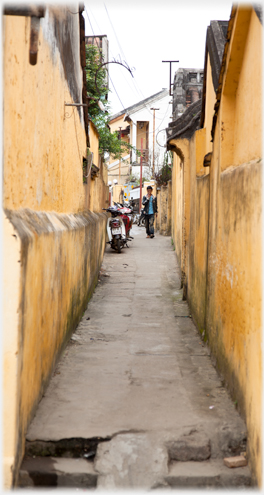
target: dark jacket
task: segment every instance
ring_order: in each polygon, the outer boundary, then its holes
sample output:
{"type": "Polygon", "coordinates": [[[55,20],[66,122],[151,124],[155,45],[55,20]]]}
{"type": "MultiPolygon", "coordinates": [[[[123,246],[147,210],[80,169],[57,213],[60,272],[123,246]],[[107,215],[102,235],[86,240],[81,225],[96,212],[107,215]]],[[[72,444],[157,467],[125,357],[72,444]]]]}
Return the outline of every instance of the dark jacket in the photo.
{"type": "MultiPolygon", "coordinates": [[[[147,214],[148,214],[149,204],[149,198],[146,197],[148,196],[143,196],[142,204],[144,205],[144,213],[147,214]]],[[[157,213],[157,198],[153,196],[153,209],[154,213],[157,213]]]]}

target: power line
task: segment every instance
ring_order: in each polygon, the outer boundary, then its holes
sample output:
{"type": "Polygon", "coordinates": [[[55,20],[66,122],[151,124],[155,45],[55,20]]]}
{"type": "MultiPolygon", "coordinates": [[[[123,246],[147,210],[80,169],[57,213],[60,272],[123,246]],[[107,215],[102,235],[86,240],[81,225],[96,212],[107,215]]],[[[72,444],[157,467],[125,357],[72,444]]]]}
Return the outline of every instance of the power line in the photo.
{"type": "MultiPolygon", "coordinates": [[[[86,7],[85,6],[85,11],[89,21],[93,35],[95,39],[95,41],[97,45],[98,50],[100,50],[100,48],[97,41],[96,36],[94,33],[94,32],[91,21],[90,20],[86,7]]],[[[123,108],[124,110],[125,108],[116,89],[109,73],[109,71],[110,70],[106,69],[109,75],[109,78],[119,100],[123,108]]]]}
{"type": "Polygon", "coordinates": [[[124,110],[125,110],[125,108],[122,102],[116,89],[110,76],[109,74],[109,76],[110,80],[113,87],[120,102],[124,110]]]}
{"type": "MultiPolygon", "coordinates": [[[[109,14],[107,8],[105,4],[104,5],[105,9],[110,23],[114,34],[121,52],[127,64],[128,64],[127,60],[121,45],[120,44],[115,30],[109,14]]],[[[140,92],[144,99],[146,99],[143,93],[139,87],[137,89],[136,84],[138,85],[138,83],[134,79],[134,77],[132,81],[133,83],[135,88],[138,93],[140,92]]],[[[151,115],[151,113],[146,105],[143,102],[143,104],[151,115]]]]}
{"type": "MultiPolygon", "coordinates": [[[[121,52],[123,56],[126,62],[126,58],[122,48],[120,44],[109,14],[106,5],[104,4],[105,9],[110,23],[116,39],[121,52]]],[[[110,75],[109,73],[109,78],[120,103],[123,109],[124,111],[125,109],[124,104],[123,104],[110,75]]],[[[144,99],[146,99],[144,95],[138,85],[137,81],[133,78],[132,81],[135,88],[138,94],[141,93],[144,99]]],[[[85,7],[85,11],[89,21],[98,48],[99,50],[99,48],[94,32],[90,18],[88,14],[86,6],[85,7]]],[[[158,125],[157,129],[159,129],[163,122],[167,114],[168,108],[169,110],[169,104],[168,107],[163,117],[164,118],[161,118],[157,117],[157,120],[161,120],[160,124],[158,125]]],[[[151,116],[152,116],[152,114],[146,103],[143,102],[143,105],[151,116]]],[[[129,85],[131,87],[123,71],[121,71],[122,76],[129,85]]],[[[91,8],[90,9],[92,16],[93,14],[91,8]]],[[[98,24],[99,31],[102,31],[101,30],[98,24]]],[[[133,121],[133,125],[136,125],[133,121]]],[[[149,133],[152,134],[153,132],[149,133]]]]}
{"type": "Polygon", "coordinates": [[[112,28],[117,41],[119,47],[125,61],[126,61],[126,58],[121,45],[120,44],[114,28],[109,15],[106,5],[104,4],[105,9],[110,23],[112,28]]]}
{"type": "MultiPolygon", "coordinates": [[[[106,5],[104,4],[105,9],[111,26],[116,39],[121,52],[127,65],[126,57],[123,50],[121,45],[120,44],[115,30],[109,14],[106,5]]],[[[142,95],[144,99],[146,99],[137,82],[135,76],[132,80],[132,82],[137,93],[142,95]]],[[[109,73],[109,78],[116,94],[123,108],[124,110],[125,108],[119,96],[111,78],[109,73]]],[[[120,72],[121,75],[129,85],[131,89],[131,86],[123,71],[120,72]]],[[[86,7],[85,6],[85,10],[92,30],[94,37],[94,32],[92,26],[86,7]]],[[[152,115],[149,109],[145,103],[143,101],[143,104],[146,109],[151,116],[153,116],[152,115]]],[[[91,13],[92,13],[91,7],[90,9],[91,13]]],[[[100,27],[98,31],[101,31],[100,27]]],[[[156,119],[160,120],[158,117],[156,119]]],[[[98,49],[99,47],[97,43],[98,49]]]]}

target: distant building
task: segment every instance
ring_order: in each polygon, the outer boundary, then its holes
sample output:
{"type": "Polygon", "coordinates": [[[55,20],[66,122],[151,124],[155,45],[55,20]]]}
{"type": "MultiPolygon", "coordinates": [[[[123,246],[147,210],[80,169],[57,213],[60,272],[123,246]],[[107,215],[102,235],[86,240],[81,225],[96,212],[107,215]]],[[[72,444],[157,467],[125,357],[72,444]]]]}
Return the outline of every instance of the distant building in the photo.
{"type": "Polygon", "coordinates": [[[197,101],[202,97],[203,83],[203,69],[197,69],[179,68],[175,73],[173,87],[173,121],[180,117],[191,104],[197,101]]]}
{"type": "MultiPolygon", "coordinates": [[[[143,150],[143,175],[148,179],[162,167],[166,150],[166,131],[171,115],[171,97],[167,88],[127,108],[112,116],[110,123],[111,132],[118,131],[121,139],[132,145],[138,150],[143,150]]],[[[132,153],[125,153],[120,160],[115,160],[109,157],[108,166],[108,177],[109,181],[117,180],[119,184],[123,184],[127,182],[129,175],[139,176],[140,170],[140,158],[133,149],[132,153]]]]}

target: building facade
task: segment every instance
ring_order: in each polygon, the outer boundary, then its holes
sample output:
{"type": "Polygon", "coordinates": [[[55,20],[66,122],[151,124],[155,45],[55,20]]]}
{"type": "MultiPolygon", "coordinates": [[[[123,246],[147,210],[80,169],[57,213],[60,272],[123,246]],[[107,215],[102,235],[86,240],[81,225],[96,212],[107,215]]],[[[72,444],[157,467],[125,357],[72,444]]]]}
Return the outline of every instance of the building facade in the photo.
{"type": "Polygon", "coordinates": [[[120,184],[126,183],[131,176],[139,178],[140,172],[140,159],[135,150],[142,151],[142,158],[143,176],[148,180],[162,167],[166,150],[166,128],[170,120],[171,114],[171,98],[167,89],[149,97],[132,106],[127,108],[112,116],[110,123],[111,132],[118,132],[121,139],[127,142],[135,148],[129,153],[124,153],[120,160],[115,160],[109,157],[108,164],[108,178],[110,182],[116,181],[120,184]]]}
{"type": "Polygon", "coordinates": [[[179,68],[175,73],[173,87],[173,101],[172,120],[174,121],[178,119],[185,111],[190,105],[198,100],[202,98],[203,80],[203,69],[195,69],[179,68]]]}

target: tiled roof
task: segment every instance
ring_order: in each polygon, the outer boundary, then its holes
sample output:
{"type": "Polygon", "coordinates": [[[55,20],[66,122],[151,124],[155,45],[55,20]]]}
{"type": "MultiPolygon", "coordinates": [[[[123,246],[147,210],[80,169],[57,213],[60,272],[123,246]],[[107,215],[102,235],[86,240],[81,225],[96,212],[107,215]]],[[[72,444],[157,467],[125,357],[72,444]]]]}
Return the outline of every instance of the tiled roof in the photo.
{"type": "Polygon", "coordinates": [[[186,111],[185,111],[181,117],[177,118],[177,120],[169,124],[169,128],[166,129],[167,135],[167,144],[169,147],[169,141],[176,138],[190,138],[196,130],[200,128],[199,122],[200,120],[202,99],[199,100],[190,105],[186,111]]]}
{"type": "MultiPolygon", "coordinates": [[[[226,39],[228,26],[229,21],[211,21],[207,29],[206,44],[205,53],[204,72],[205,76],[207,72],[207,59],[209,54],[212,76],[213,84],[215,92],[217,92],[220,72],[226,39]]],[[[203,126],[205,113],[206,89],[206,76],[204,77],[203,86],[202,108],[201,115],[201,126],[203,126]]]]}
{"type": "Polygon", "coordinates": [[[111,116],[111,120],[113,120],[123,115],[124,114],[130,114],[134,112],[142,106],[145,106],[146,104],[161,98],[161,97],[166,96],[170,93],[168,89],[163,89],[163,90],[131,106],[126,108],[119,112],[111,116]]]}

